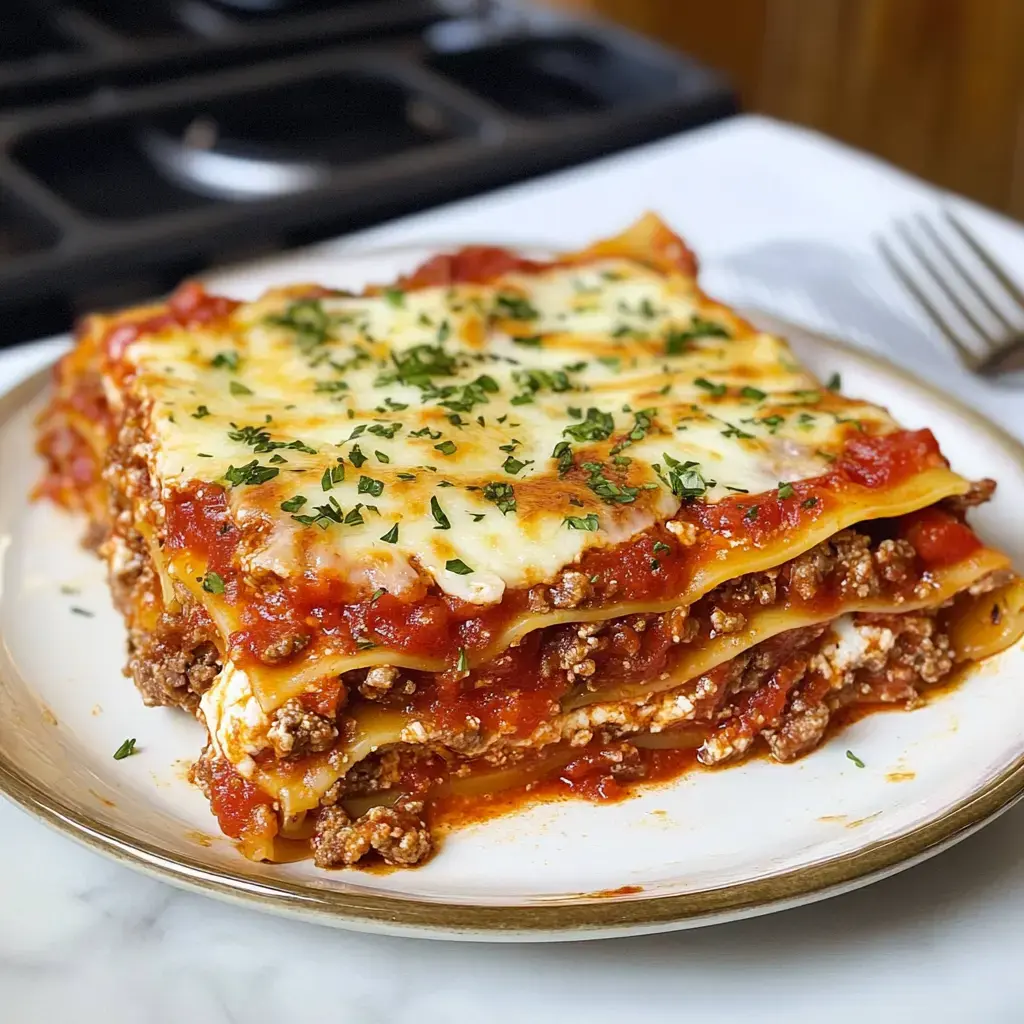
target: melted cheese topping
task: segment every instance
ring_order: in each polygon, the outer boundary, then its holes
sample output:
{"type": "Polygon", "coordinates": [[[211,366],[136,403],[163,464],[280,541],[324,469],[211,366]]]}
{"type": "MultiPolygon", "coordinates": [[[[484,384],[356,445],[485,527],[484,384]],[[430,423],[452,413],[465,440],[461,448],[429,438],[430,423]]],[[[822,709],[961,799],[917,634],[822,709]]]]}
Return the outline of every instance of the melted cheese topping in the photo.
{"type": "Polygon", "coordinates": [[[832,394],[798,365],[783,340],[754,330],[700,294],[691,278],[612,257],[528,274],[509,273],[492,285],[463,284],[357,297],[295,298],[294,289],[242,306],[218,326],[166,329],[133,342],[126,353],[150,416],[151,468],[165,491],[205,481],[226,484],[235,522],[261,527],[245,555],[247,572],[330,575],[400,596],[430,578],[446,593],[483,606],[500,601],[505,589],[549,580],[589,548],[619,543],[676,513],[684,493],[712,502],[738,492],[761,492],[825,472],[854,421],[873,434],[897,429],[884,410],[832,394]],[[590,474],[560,475],[559,452],[590,474]]]}

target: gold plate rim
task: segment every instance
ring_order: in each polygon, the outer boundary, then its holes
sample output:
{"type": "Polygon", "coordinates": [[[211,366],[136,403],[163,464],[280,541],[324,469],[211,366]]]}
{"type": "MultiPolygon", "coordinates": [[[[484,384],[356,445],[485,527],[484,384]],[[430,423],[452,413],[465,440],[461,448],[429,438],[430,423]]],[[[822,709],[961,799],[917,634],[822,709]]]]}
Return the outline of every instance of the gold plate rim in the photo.
{"type": "MultiPolygon", "coordinates": [[[[577,896],[533,905],[444,903],[416,898],[316,888],[279,879],[263,882],[229,870],[213,870],[193,858],[175,855],[95,820],[59,799],[22,771],[0,749],[0,792],[28,813],[81,844],[130,867],[181,888],[271,912],[342,927],[402,935],[454,939],[542,941],[610,937],[687,928],[780,910],[793,905],[813,902],[874,881],[935,855],[983,826],[1024,797],[1024,752],[997,776],[939,816],[900,835],[801,868],[703,891],[670,895],[577,896]]],[[[838,354],[886,373],[966,419],[1008,451],[1024,470],[1024,444],[974,409],[881,356],[771,314],[750,311],[748,315],[759,325],[780,335],[797,334],[812,338],[838,354]]],[[[50,376],[50,364],[0,396],[0,427],[37,395],[50,376]]]]}

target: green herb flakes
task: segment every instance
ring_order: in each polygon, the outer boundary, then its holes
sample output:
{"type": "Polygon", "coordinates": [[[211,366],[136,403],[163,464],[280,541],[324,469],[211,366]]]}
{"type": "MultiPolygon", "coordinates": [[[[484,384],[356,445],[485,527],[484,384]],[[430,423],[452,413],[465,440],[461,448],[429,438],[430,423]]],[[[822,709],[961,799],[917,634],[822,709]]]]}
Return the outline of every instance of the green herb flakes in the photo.
{"type": "Polygon", "coordinates": [[[202,579],[202,588],[205,592],[218,595],[225,593],[225,584],[223,578],[217,573],[209,570],[202,579]]]}
{"type": "Polygon", "coordinates": [[[124,741],[113,754],[113,759],[118,761],[124,759],[137,753],[136,746],[137,740],[133,737],[124,741]]]}

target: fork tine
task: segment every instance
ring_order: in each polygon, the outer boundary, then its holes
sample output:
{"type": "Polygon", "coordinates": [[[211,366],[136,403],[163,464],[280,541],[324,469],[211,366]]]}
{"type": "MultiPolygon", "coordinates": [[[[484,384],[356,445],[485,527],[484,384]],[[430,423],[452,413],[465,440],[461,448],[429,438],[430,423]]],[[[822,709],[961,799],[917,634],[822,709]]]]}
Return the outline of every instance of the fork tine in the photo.
{"type": "Polygon", "coordinates": [[[953,214],[950,210],[946,209],[943,214],[960,236],[1003,287],[1008,294],[1017,304],[1020,308],[1024,309],[1024,294],[1016,284],[1003,269],[988,253],[968,230],[959,218],[953,214]]]}
{"type": "Polygon", "coordinates": [[[989,311],[1003,326],[1007,332],[1014,333],[1017,329],[995,304],[947,243],[932,224],[923,214],[918,214],[917,219],[922,229],[928,234],[932,241],[962,278],[970,287],[976,296],[989,311]]]}
{"type": "Polygon", "coordinates": [[[928,273],[940,291],[955,307],[964,319],[980,337],[988,348],[994,348],[996,343],[968,308],[954,289],[945,282],[941,273],[926,251],[920,246],[909,229],[904,223],[897,221],[895,228],[911,251],[928,273]]]}
{"type": "Polygon", "coordinates": [[[914,297],[936,326],[953,346],[966,366],[973,369],[979,361],[977,355],[966,346],[944,318],[928,297],[902,265],[892,249],[884,238],[878,238],[877,242],[883,257],[895,275],[914,297]]]}

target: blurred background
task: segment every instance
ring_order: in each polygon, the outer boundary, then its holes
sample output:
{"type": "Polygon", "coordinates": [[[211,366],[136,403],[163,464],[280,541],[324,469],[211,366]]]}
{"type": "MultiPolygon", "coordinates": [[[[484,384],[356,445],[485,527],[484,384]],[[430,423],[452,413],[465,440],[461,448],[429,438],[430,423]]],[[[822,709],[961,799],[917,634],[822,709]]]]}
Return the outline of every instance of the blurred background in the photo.
{"type": "Polygon", "coordinates": [[[1024,4],[1019,0],[548,0],[563,9],[597,13],[657,38],[726,72],[737,87],[744,108],[808,126],[876,154],[916,174],[1020,218],[1024,217],[1024,4]]]}
{"type": "Polygon", "coordinates": [[[1024,154],[1021,101],[1024,82],[1024,0],[495,0],[0,0],[0,346],[64,329],[79,312],[147,299],[202,269],[308,243],[730,117],[740,110],[760,112],[820,130],[1013,215],[1024,216],[1024,154]]]}

